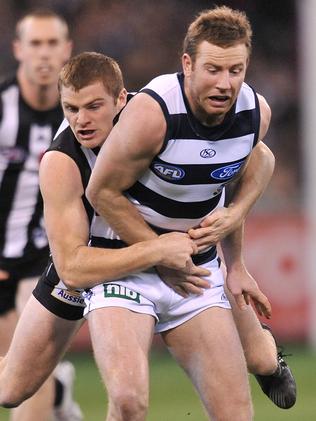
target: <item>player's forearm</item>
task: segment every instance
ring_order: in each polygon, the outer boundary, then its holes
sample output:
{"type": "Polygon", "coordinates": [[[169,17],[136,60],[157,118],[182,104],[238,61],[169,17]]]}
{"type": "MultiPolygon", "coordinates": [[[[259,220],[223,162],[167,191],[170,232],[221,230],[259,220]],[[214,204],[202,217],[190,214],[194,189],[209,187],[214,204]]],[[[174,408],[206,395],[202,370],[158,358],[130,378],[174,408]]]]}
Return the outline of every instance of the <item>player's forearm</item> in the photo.
{"type": "Polygon", "coordinates": [[[86,192],[90,194],[89,199],[99,215],[103,217],[119,237],[128,244],[133,244],[142,241],[153,239],[157,237],[157,235],[148,225],[140,214],[137,209],[124,195],[119,192],[113,192],[106,189],[102,189],[96,192],[90,190],[86,192]]]}
{"type": "Polygon", "coordinates": [[[133,272],[139,272],[162,263],[163,255],[161,248],[156,241],[148,241],[135,244],[127,248],[117,249],[107,249],[83,246],[79,247],[75,253],[71,256],[70,255],[62,262],[55,262],[56,269],[59,276],[70,289],[83,288],[89,288],[98,284],[124,277],[133,272]]]}
{"type": "Polygon", "coordinates": [[[244,231],[244,222],[242,225],[238,227],[235,231],[225,237],[221,242],[221,246],[226,267],[228,272],[234,268],[239,267],[243,264],[243,258],[242,254],[244,231]]]}
{"type": "Polygon", "coordinates": [[[256,202],[265,190],[272,176],[274,168],[275,162],[274,156],[270,149],[264,144],[260,142],[251,154],[249,161],[245,170],[238,182],[235,189],[228,207],[234,208],[234,212],[238,213],[239,218],[243,220],[256,202]]]}

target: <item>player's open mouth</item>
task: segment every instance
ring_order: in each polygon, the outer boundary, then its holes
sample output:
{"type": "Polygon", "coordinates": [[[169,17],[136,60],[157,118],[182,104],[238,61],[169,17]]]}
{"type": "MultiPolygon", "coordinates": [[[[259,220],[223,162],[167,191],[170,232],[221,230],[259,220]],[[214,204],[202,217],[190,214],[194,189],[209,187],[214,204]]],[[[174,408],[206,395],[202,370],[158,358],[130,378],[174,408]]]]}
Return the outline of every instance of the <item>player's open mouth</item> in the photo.
{"type": "Polygon", "coordinates": [[[95,134],[95,130],[78,130],[78,133],[82,139],[86,140],[91,139],[94,135],[95,134]]]}
{"type": "Polygon", "coordinates": [[[210,100],[218,102],[224,102],[229,100],[229,96],[224,96],[220,95],[222,96],[216,95],[218,96],[212,96],[208,97],[210,100]]]}
{"type": "Polygon", "coordinates": [[[44,74],[50,73],[52,70],[51,66],[43,65],[42,66],[38,66],[38,68],[37,68],[39,72],[39,73],[44,74]]]}
{"type": "Polygon", "coordinates": [[[213,96],[208,96],[209,104],[210,105],[214,107],[220,107],[227,106],[230,100],[230,97],[225,95],[215,95],[213,96]]]}

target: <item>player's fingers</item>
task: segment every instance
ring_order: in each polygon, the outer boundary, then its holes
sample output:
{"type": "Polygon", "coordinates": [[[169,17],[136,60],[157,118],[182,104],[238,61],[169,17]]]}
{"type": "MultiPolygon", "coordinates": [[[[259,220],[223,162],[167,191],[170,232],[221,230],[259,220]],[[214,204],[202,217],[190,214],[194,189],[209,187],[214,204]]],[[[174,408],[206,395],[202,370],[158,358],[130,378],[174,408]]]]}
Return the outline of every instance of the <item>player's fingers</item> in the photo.
{"type": "Polygon", "coordinates": [[[211,275],[211,271],[201,266],[197,266],[193,264],[193,261],[191,266],[190,264],[189,270],[188,274],[200,277],[206,277],[211,275]]]}
{"type": "Polygon", "coordinates": [[[256,310],[257,310],[258,315],[262,316],[264,315],[262,305],[260,303],[254,302],[256,310]]]}
{"type": "Polygon", "coordinates": [[[263,314],[266,318],[270,319],[272,315],[272,309],[271,305],[268,300],[268,302],[264,305],[263,304],[259,305],[261,306],[262,316],[263,314]]]}
{"type": "MultiPolygon", "coordinates": [[[[262,304],[254,301],[254,304],[257,312],[259,316],[265,316],[265,308],[261,305],[262,304]]],[[[268,316],[267,318],[269,318],[268,316]]]]}
{"type": "Polygon", "coordinates": [[[268,313],[271,314],[271,305],[267,297],[259,290],[257,294],[256,299],[260,304],[264,312],[264,313],[268,313]]]}
{"type": "Polygon", "coordinates": [[[218,222],[218,220],[219,216],[217,210],[215,210],[212,214],[203,219],[200,224],[200,227],[206,227],[211,226],[218,222]]]}
{"type": "Polygon", "coordinates": [[[250,300],[249,295],[247,292],[244,292],[243,294],[246,304],[249,305],[250,304],[250,300]]]}
{"type": "Polygon", "coordinates": [[[197,244],[193,241],[191,241],[192,253],[193,255],[198,253],[199,252],[199,248],[197,244]]]}
{"type": "Polygon", "coordinates": [[[215,245],[217,241],[217,236],[212,236],[208,235],[208,236],[198,239],[194,240],[195,243],[198,248],[199,252],[203,251],[209,248],[211,244],[212,245],[215,245]]]}
{"type": "Polygon", "coordinates": [[[188,232],[189,235],[192,239],[197,240],[204,236],[208,231],[206,228],[196,228],[194,229],[190,229],[188,232]]]}
{"type": "Polygon", "coordinates": [[[187,275],[184,280],[183,283],[186,282],[186,284],[190,284],[196,287],[206,289],[212,288],[209,282],[205,279],[194,275],[187,275]]]}
{"type": "Polygon", "coordinates": [[[244,296],[241,292],[240,294],[234,294],[234,298],[237,305],[240,310],[245,310],[247,308],[247,304],[245,300],[244,296]]]}
{"type": "Polygon", "coordinates": [[[257,310],[259,314],[264,316],[267,318],[271,318],[272,312],[272,308],[270,303],[268,299],[262,292],[258,291],[255,297],[252,297],[253,300],[255,304],[257,310]]]}
{"type": "Polygon", "coordinates": [[[203,293],[203,287],[199,287],[194,284],[190,282],[185,282],[181,284],[181,288],[189,295],[189,294],[198,295],[202,295],[203,293]]]}
{"type": "Polygon", "coordinates": [[[182,286],[176,285],[170,285],[171,288],[178,294],[184,298],[187,298],[188,297],[188,293],[184,290],[182,286]]]}

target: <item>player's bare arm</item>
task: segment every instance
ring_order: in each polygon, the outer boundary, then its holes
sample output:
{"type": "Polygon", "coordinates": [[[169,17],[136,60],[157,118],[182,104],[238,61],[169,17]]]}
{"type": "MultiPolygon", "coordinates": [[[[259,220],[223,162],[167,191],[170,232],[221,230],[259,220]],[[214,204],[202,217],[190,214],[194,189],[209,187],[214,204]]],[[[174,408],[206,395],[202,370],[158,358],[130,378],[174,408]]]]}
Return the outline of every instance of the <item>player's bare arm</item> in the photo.
{"type": "Polygon", "coordinates": [[[147,239],[155,238],[157,235],[148,226],[135,207],[124,195],[124,191],[131,187],[148,167],[153,158],[161,149],[166,130],[166,124],[159,104],[146,94],[140,93],[133,98],[122,112],[119,120],[103,145],[96,161],[86,193],[88,198],[98,213],[104,217],[113,229],[126,243],[130,244],[147,239]]]}
{"type": "Polygon", "coordinates": [[[227,288],[233,296],[238,306],[241,310],[245,309],[247,305],[249,305],[251,299],[255,306],[259,315],[269,318],[271,317],[271,306],[267,298],[259,288],[256,282],[246,269],[242,255],[243,236],[244,224],[243,224],[232,233],[226,236],[221,242],[221,246],[225,262],[227,268],[226,283],[227,288]]]}
{"type": "Polygon", "coordinates": [[[205,218],[197,229],[188,231],[190,235],[196,242],[200,251],[212,244],[216,244],[242,224],[250,210],[255,203],[265,190],[273,174],[275,162],[274,156],[270,149],[264,144],[262,140],[266,134],[268,129],[271,117],[271,113],[270,108],[262,96],[258,96],[260,105],[261,117],[261,122],[258,143],[252,151],[248,160],[240,177],[234,185],[232,197],[227,208],[219,208],[205,218]]]}
{"type": "MultiPolygon", "coordinates": [[[[149,95],[140,93],[133,98],[122,113],[118,122],[102,147],[97,159],[86,193],[93,206],[100,215],[104,217],[118,235],[128,244],[133,244],[140,241],[156,238],[157,234],[150,228],[133,204],[125,197],[124,192],[133,185],[150,164],[153,158],[161,150],[166,130],[166,123],[160,107],[149,95]]],[[[199,276],[207,276],[209,272],[192,264],[187,266],[188,277],[185,281],[185,288],[191,293],[200,293],[200,287],[208,288],[208,283],[199,276]]],[[[172,286],[173,282],[168,285],[172,286]]]]}
{"type": "Polygon", "coordinates": [[[114,250],[88,247],[89,231],[89,222],[82,201],[82,196],[84,192],[78,167],[74,163],[67,155],[56,151],[46,153],[41,163],[40,176],[41,189],[44,201],[44,216],[49,240],[54,262],[59,275],[69,287],[74,288],[90,287],[107,280],[112,280],[126,275],[130,272],[144,270],[157,264],[162,264],[172,268],[185,269],[191,262],[191,254],[196,253],[196,247],[190,238],[185,234],[176,233],[165,235],[143,243],[136,244],[128,249],[114,250]],[[51,180],[55,180],[53,189],[51,180]]]}

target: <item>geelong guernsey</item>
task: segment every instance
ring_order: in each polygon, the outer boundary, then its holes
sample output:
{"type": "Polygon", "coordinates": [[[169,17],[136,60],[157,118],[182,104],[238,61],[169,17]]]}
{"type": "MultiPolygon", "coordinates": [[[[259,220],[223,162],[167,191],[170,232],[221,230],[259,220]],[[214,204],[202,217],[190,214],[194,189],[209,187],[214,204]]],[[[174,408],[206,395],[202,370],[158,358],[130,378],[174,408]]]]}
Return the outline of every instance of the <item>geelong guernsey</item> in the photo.
{"type": "MultiPolygon", "coordinates": [[[[149,168],[137,182],[125,193],[154,230],[159,233],[171,231],[186,231],[192,227],[197,227],[203,219],[215,209],[224,206],[224,187],[237,177],[258,139],[260,120],[259,105],[257,95],[251,87],[244,83],[234,105],[221,124],[211,128],[204,126],[194,117],[184,93],[183,74],[171,74],[160,76],[152,80],[141,92],[145,92],[159,103],[166,119],[167,129],[163,147],[158,155],[153,160],[149,168]]],[[[114,240],[118,238],[109,226],[102,228],[103,222],[99,221],[97,216],[92,228],[92,235],[114,240]]],[[[194,259],[198,264],[216,257],[215,246],[194,259]]],[[[110,247],[111,241],[106,241],[106,245],[110,247]]]]}
{"type": "Polygon", "coordinates": [[[43,224],[43,212],[42,199],[40,194],[38,174],[41,157],[50,144],[56,131],[62,120],[62,110],[59,105],[53,109],[46,111],[38,111],[31,108],[22,98],[16,78],[0,84],[0,257],[5,258],[19,258],[36,255],[37,250],[47,247],[48,243],[43,224]]]}

